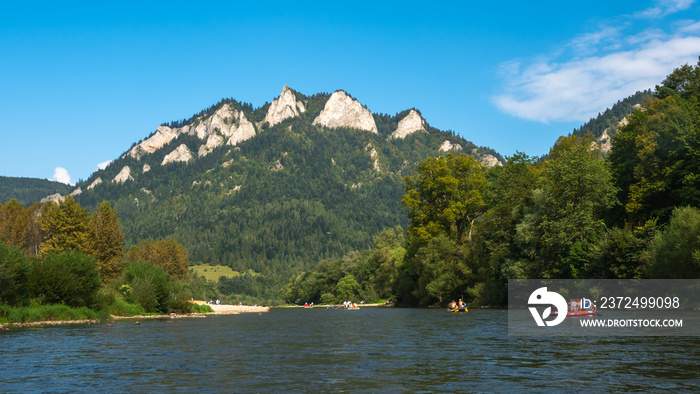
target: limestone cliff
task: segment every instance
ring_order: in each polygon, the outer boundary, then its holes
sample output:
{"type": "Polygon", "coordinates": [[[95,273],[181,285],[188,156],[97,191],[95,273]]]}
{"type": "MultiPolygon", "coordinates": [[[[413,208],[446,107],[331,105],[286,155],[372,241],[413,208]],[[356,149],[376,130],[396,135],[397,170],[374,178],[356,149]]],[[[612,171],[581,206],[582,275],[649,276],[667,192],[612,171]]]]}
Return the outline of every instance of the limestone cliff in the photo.
{"type": "Polygon", "coordinates": [[[379,163],[379,158],[378,153],[374,147],[370,142],[365,148],[365,150],[370,152],[370,156],[373,162],[373,169],[378,172],[381,172],[381,167],[379,163]]]}
{"type": "Polygon", "coordinates": [[[242,111],[234,109],[230,103],[226,103],[209,116],[200,116],[196,118],[189,124],[176,128],[163,125],[158,127],[157,131],[150,137],[133,147],[127,154],[133,158],[140,159],[143,155],[152,153],[166,145],[179,136],[185,134],[194,135],[201,139],[207,139],[204,151],[208,152],[223,144],[226,137],[230,146],[255,136],[255,128],[242,111]],[[218,138],[209,139],[210,135],[215,135],[218,131],[224,138],[218,138]]]}
{"type": "Polygon", "coordinates": [[[416,111],[412,109],[399,123],[397,129],[391,134],[390,138],[402,139],[409,135],[413,133],[422,131],[426,131],[425,121],[416,111]]]}
{"type": "Polygon", "coordinates": [[[43,198],[40,201],[41,204],[45,204],[49,202],[52,202],[56,204],[59,204],[65,200],[65,197],[60,194],[61,193],[56,193],[43,198]]]}
{"type": "Polygon", "coordinates": [[[93,181],[87,188],[89,190],[93,189],[95,187],[103,182],[102,178],[100,177],[99,177],[93,181]]]}
{"type": "Polygon", "coordinates": [[[272,102],[264,120],[271,127],[289,118],[296,117],[305,112],[306,110],[303,102],[297,101],[294,92],[286,85],[285,85],[279,97],[272,102]]]}
{"type": "Polygon", "coordinates": [[[210,153],[217,147],[223,145],[224,140],[222,136],[217,133],[213,133],[208,136],[206,144],[200,146],[198,153],[198,157],[203,157],[210,153]]]}
{"type": "Polygon", "coordinates": [[[159,149],[180,135],[180,129],[173,129],[167,126],[159,126],[156,132],[151,136],[145,140],[133,147],[128,153],[132,158],[140,159],[143,155],[152,153],[159,149]]]}
{"type": "Polygon", "coordinates": [[[113,182],[117,184],[121,184],[127,181],[127,180],[132,181],[135,179],[131,176],[131,171],[129,166],[124,166],[117,176],[113,179],[113,182]]]}
{"type": "Polygon", "coordinates": [[[164,165],[175,162],[187,162],[191,160],[193,156],[190,150],[185,144],[182,144],[173,151],[164,157],[163,161],[162,161],[161,165],[164,165]]]}
{"type": "Polygon", "coordinates": [[[489,168],[497,166],[503,166],[503,163],[494,156],[490,154],[486,154],[481,157],[480,162],[489,168]]]}
{"type": "Polygon", "coordinates": [[[227,145],[235,146],[239,143],[247,140],[254,137],[256,135],[255,128],[252,123],[248,120],[243,112],[239,111],[237,114],[237,122],[238,126],[230,129],[223,134],[228,138],[227,145]]]}
{"type": "Polygon", "coordinates": [[[440,147],[439,150],[445,152],[452,150],[453,150],[457,151],[462,150],[462,146],[459,144],[452,144],[449,140],[445,140],[440,147]]]}
{"type": "Polygon", "coordinates": [[[344,91],[340,90],[333,93],[318,116],[313,122],[314,125],[319,125],[331,128],[345,127],[368,131],[377,134],[378,132],[376,124],[370,111],[362,106],[358,101],[351,98],[344,91]]]}

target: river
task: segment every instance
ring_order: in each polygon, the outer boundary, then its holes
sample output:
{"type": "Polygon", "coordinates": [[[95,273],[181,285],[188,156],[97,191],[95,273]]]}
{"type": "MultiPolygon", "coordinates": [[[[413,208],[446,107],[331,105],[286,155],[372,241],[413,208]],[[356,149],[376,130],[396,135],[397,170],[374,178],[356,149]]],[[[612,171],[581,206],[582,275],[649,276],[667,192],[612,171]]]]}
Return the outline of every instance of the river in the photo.
{"type": "Polygon", "coordinates": [[[298,308],[294,309],[272,309],[269,313],[214,316],[199,318],[134,322],[126,321],[105,324],[13,329],[0,332],[0,392],[52,391],[148,392],[219,392],[302,391],[396,392],[609,391],[700,391],[700,337],[513,337],[507,335],[507,312],[503,310],[473,310],[466,314],[449,313],[441,309],[365,308],[355,311],[298,308]]]}

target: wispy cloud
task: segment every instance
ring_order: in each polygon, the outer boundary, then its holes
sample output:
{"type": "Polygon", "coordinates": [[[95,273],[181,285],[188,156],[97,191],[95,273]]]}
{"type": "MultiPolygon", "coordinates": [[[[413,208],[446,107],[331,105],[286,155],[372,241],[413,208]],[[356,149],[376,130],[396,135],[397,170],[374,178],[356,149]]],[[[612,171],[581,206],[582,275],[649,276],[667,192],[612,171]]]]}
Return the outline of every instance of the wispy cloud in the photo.
{"type": "Polygon", "coordinates": [[[640,18],[658,18],[662,17],[681,11],[688,9],[694,2],[694,0],[658,0],[655,6],[637,13],[633,16],[640,18]]]}
{"type": "MultiPolygon", "coordinates": [[[[571,52],[553,57],[504,62],[499,70],[504,82],[502,93],[492,97],[492,101],[500,110],[517,117],[541,122],[560,121],[586,121],[617,101],[638,91],[652,88],[659,83],[675,68],[687,63],[694,64],[700,54],[700,25],[694,21],[687,21],[681,26],[677,25],[674,31],[665,31],[654,27],[628,34],[626,23],[618,23],[617,27],[601,27],[597,32],[587,33],[575,38],[565,45],[571,52]]],[[[667,12],[688,8],[693,1],[659,1],[658,6],[667,12]]]]}
{"type": "Polygon", "coordinates": [[[72,185],[71,180],[71,178],[66,168],[60,167],[56,167],[54,170],[54,174],[52,178],[52,180],[58,182],[70,185],[72,185]]]}

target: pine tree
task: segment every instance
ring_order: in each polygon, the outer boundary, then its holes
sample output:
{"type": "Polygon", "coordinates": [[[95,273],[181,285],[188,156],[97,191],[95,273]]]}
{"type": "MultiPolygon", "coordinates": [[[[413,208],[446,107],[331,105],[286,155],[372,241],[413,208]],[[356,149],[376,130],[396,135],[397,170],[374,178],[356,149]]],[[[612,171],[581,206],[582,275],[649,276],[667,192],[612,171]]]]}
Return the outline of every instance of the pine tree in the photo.
{"type": "Polygon", "coordinates": [[[73,197],[69,195],[58,205],[50,202],[42,207],[42,214],[41,223],[42,229],[46,234],[46,238],[41,247],[41,253],[44,254],[72,249],[75,250],[86,250],[85,245],[86,235],[89,225],[90,217],[87,211],[75,201],[73,197]]]}
{"type": "Polygon", "coordinates": [[[85,252],[96,258],[98,262],[98,269],[104,282],[115,278],[119,276],[123,269],[121,262],[125,252],[124,241],[124,233],[121,228],[120,221],[117,216],[117,212],[111,206],[108,202],[104,201],[97,208],[91,217],[84,244],[85,252]]]}
{"type": "Polygon", "coordinates": [[[22,204],[13,199],[4,204],[0,204],[0,240],[6,244],[12,246],[16,246],[20,248],[25,248],[27,232],[29,225],[29,212],[23,208],[22,204]]]}

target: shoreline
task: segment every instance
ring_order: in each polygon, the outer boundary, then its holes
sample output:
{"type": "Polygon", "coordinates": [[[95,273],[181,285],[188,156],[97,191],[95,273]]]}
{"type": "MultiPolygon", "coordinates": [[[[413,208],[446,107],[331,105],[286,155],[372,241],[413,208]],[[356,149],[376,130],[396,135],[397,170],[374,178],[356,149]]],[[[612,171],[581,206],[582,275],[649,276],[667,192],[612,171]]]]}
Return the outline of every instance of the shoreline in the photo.
{"type": "Polygon", "coordinates": [[[149,320],[168,319],[191,318],[204,318],[216,315],[235,315],[243,313],[257,313],[268,312],[270,307],[243,306],[218,304],[220,305],[209,305],[213,310],[213,312],[203,313],[172,314],[124,316],[110,315],[109,318],[102,320],[95,319],[69,320],[49,320],[32,322],[10,323],[0,323],[0,330],[8,330],[11,328],[18,328],[55,326],[77,324],[97,324],[128,320],[149,320]]]}
{"type": "MultiPolygon", "coordinates": [[[[302,305],[292,305],[278,306],[274,308],[308,308],[306,309],[315,308],[321,308],[326,309],[331,307],[335,309],[339,308],[343,308],[342,304],[316,304],[310,307],[302,305]]],[[[393,307],[393,305],[386,305],[382,303],[371,303],[369,304],[357,304],[358,307],[393,307]]]]}

